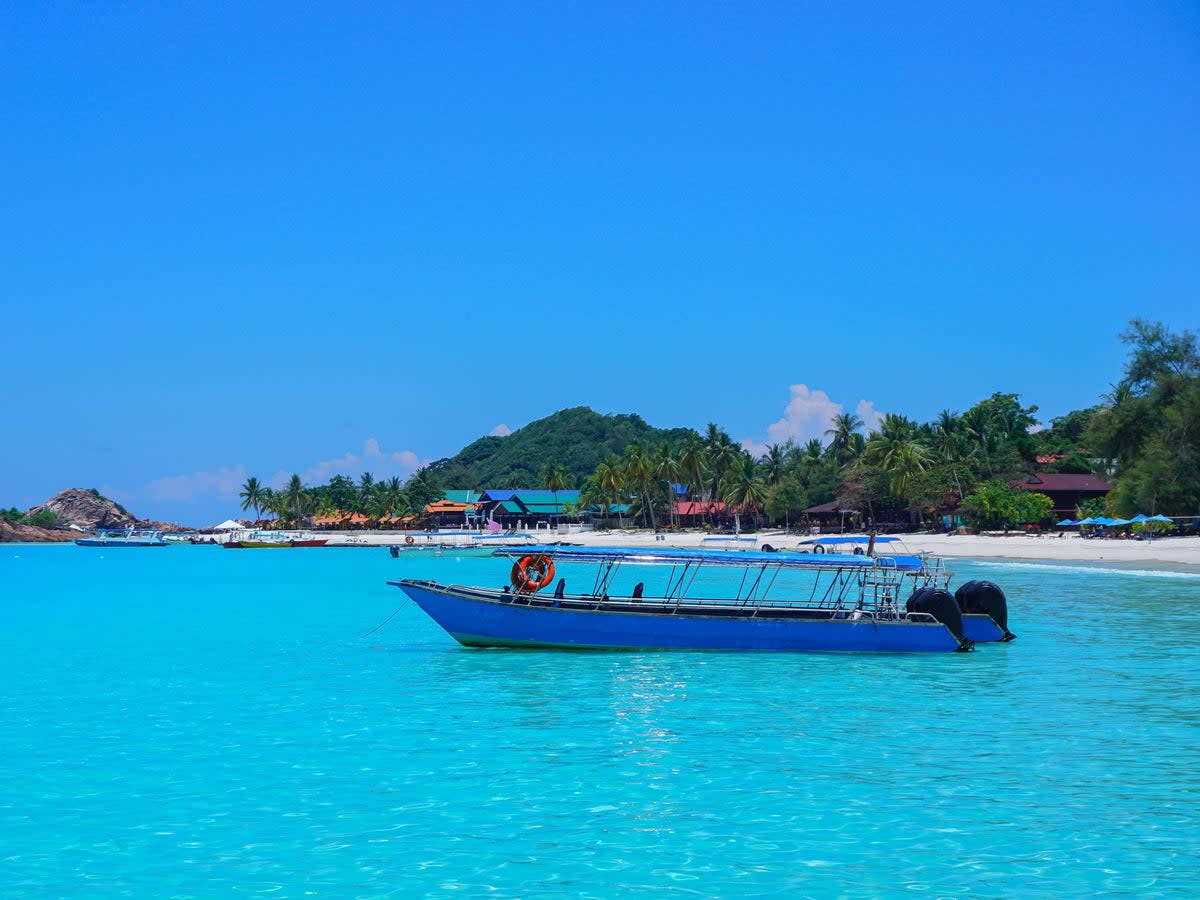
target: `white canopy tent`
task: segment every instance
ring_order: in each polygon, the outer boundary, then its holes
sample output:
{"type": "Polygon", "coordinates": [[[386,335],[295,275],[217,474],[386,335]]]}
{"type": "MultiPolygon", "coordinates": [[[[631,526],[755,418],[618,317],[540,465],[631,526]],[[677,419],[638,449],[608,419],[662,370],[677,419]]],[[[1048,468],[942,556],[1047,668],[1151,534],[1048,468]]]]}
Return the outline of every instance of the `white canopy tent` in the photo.
{"type": "Polygon", "coordinates": [[[229,519],[213,527],[213,531],[222,531],[243,530],[247,527],[240,522],[230,519],[229,519]]]}

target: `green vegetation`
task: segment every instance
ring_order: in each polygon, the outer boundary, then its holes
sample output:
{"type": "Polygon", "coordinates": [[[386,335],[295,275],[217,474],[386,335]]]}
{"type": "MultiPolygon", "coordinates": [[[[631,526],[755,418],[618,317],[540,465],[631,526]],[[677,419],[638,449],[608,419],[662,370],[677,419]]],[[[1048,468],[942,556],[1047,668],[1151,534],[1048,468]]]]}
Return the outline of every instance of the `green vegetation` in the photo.
{"type": "Polygon", "coordinates": [[[1089,420],[1082,440],[1099,454],[1101,467],[1115,472],[1115,485],[1109,506],[1120,515],[1161,512],[1178,515],[1200,512],[1200,357],[1195,333],[1172,334],[1161,324],[1135,319],[1121,338],[1131,349],[1124,376],[1089,420]]]}
{"type": "Polygon", "coordinates": [[[307,487],[296,474],[281,491],[270,490],[251,477],[241,489],[242,508],[266,511],[290,522],[318,514],[357,513],[371,518],[417,516],[446,489],[529,488],[540,486],[554,492],[578,486],[581,506],[596,506],[623,526],[628,516],[648,527],[679,524],[671,484],[683,483],[710,525],[727,516],[714,501],[721,501],[747,525],[765,520],[784,526],[794,524],[808,506],[836,501],[839,508],[862,511],[865,525],[919,524],[955,511],[978,529],[1050,523],[1050,498],[1011,486],[1033,472],[1091,473],[1116,480],[1107,504],[1089,501],[1083,515],[1169,512],[1176,515],[1200,512],[1200,361],[1195,334],[1173,334],[1160,324],[1134,320],[1122,337],[1131,349],[1123,379],[1096,406],[1067,413],[1037,431],[1036,406],[1023,404],[1019,395],[996,392],[960,414],[946,409],[924,424],[898,413],[888,413],[868,435],[863,419],[851,412],[836,416],[821,440],[773,445],[755,459],[714,422],[703,431],[652,428],[636,415],[602,415],[584,407],[562,410],[506,436],[481,437],[454,456],[417,470],[407,481],[378,482],[367,472],[356,482],[340,474],[323,486],[307,487]]]}
{"type": "Polygon", "coordinates": [[[0,520],[14,525],[22,525],[28,522],[26,514],[22,511],[15,507],[6,509],[0,508],[0,520]]]}
{"type": "Polygon", "coordinates": [[[30,516],[28,520],[30,524],[36,527],[49,529],[54,528],[58,525],[58,515],[50,509],[42,509],[30,516]]]}
{"type": "Polygon", "coordinates": [[[999,480],[980,483],[974,492],[964,498],[959,505],[959,512],[971,527],[978,529],[1005,529],[1024,524],[1038,524],[1046,522],[1051,515],[1052,503],[1051,498],[1043,494],[1019,489],[999,480]]]}
{"type": "Polygon", "coordinates": [[[511,488],[529,488],[542,484],[541,473],[548,462],[556,462],[565,472],[565,487],[578,487],[585,478],[593,474],[598,464],[610,456],[622,453],[633,442],[651,449],[667,441],[679,441],[690,429],[654,429],[636,415],[601,415],[584,406],[561,410],[529,424],[505,437],[489,436],[478,439],[454,456],[432,463],[432,472],[446,489],[511,488]]]}

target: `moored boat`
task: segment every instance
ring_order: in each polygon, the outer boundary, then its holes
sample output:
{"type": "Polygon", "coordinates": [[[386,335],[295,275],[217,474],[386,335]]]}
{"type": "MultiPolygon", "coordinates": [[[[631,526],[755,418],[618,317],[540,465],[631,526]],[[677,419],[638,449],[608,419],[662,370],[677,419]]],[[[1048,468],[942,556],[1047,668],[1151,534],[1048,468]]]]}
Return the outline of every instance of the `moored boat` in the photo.
{"type": "MultiPolygon", "coordinates": [[[[866,534],[816,536],[802,541],[797,545],[800,552],[819,553],[848,553],[856,555],[896,554],[919,557],[923,562],[922,570],[908,573],[914,580],[914,594],[919,590],[939,589],[948,591],[952,574],[948,572],[942,559],[925,554],[913,554],[898,536],[880,536],[866,534]]],[[[953,595],[962,613],[965,635],[975,643],[1006,642],[1016,638],[1007,628],[1007,600],[1002,590],[991,582],[971,581],[961,586],[953,595]]]]}
{"type": "Polygon", "coordinates": [[[328,543],[328,538],[318,538],[306,531],[256,531],[246,534],[233,534],[221,545],[228,549],[266,549],[322,547],[328,543]]]}
{"type": "Polygon", "coordinates": [[[830,652],[948,652],[972,649],[956,599],[933,581],[925,560],[917,556],[746,551],[539,546],[496,550],[495,556],[514,558],[509,584],[497,588],[451,585],[412,579],[392,582],[464,646],[594,649],[719,649],[830,652]],[[564,577],[550,593],[541,593],[554,579],[556,563],[590,563],[597,567],[589,592],[567,594],[564,577]],[[644,581],[626,587],[625,566],[653,566],[670,568],[657,596],[646,595],[644,581]],[[695,589],[701,570],[740,569],[717,596],[700,596],[695,589]],[[807,597],[792,587],[782,598],[769,596],[780,573],[805,572],[812,581],[807,597]],[[916,576],[921,587],[905,604],[900,596],[906,575],[916,576]]]}
{"type": "Polygon", "coordinates": [[[127,529],[98,529],[87,536],[75,539],[74,543],[80,546],[93,547],[160,547],[168,545],[161,531],[148,529],[125,528],[127,529]]]}

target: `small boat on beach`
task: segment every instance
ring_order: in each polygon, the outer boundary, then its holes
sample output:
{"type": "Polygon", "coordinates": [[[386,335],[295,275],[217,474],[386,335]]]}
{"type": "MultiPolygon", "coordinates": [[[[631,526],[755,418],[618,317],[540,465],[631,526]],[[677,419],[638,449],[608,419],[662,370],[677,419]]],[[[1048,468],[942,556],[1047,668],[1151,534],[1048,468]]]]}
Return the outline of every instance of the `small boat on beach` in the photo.
{"type": "MultiPolygon", "coordinates": [[[[837,652],[964,652],[975,646],[957,599],[945,588],[948,578],[943,567],[918,556],[736,550],[543,546],[497,549],[493,555],[514,559],[509,584],[498,587],[459,586],[414,579],[392,582],[463,646],[595,649],[714,649],[837,652]],[[567,594],[563,577],[550,594],[541,592],[553,582],[557,564],[588,563],[595,567],[590,590],[567,594]],[[622,577],[627,566],[651,566],[666,571],[665,583],[655,596],[646,595],[644,582],[622,577]],[[771,597],[772,589],[783,572],[805,574],[809,588],[805,597],[798,587],[789,586],[785,596],[771,597]],[[716,596],[702,596],[695,590],[700,573],[724,571],[716,596]],[[907,602],[901,599],[906,577],[914,583],[907,602]]],[[[1007,602],[997,587],[998,598],[984,590],[990,613],[981,613],[970,629],[984,640],[1003,640],[1007,634],[1007,602]]]]}
{"type": "Polygon", "coordinates": [[[255,531],[247,534],[233,534],[221,545],[227,549],[269,549],[315,547],[324,547],[328,542],[328,538],[318,538],[306,531],[255,531]]]}
{"type": "Polygon", "coordinates": [[[98,529],[84,537],[73,540],[76,545],[90,547],[159,547],[168,546],[167,542],[163,537],[163,532],[150,529],[125,528],[127,529],[98,529]]]}

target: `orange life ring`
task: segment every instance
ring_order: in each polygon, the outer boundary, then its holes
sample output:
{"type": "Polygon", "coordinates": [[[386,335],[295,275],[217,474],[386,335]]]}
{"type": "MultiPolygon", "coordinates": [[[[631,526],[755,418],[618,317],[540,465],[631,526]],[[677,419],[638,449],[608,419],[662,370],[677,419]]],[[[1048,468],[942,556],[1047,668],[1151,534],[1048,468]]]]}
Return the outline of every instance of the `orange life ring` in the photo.
{"type": "Polygon", "coordinates": [[[405,541],[405,543],[410,545],[414,543],[414,540],[412,536],[406,536],[405,541]]]}
{"type": "Polygon", "coordinates": [[[549,556],[539,555],[527,555],[520,558],[514,563],[510,575],[510,580],[517,593],[534,593],[547,586],[554,579],[555,569],[553,561],[549,556]]]}

